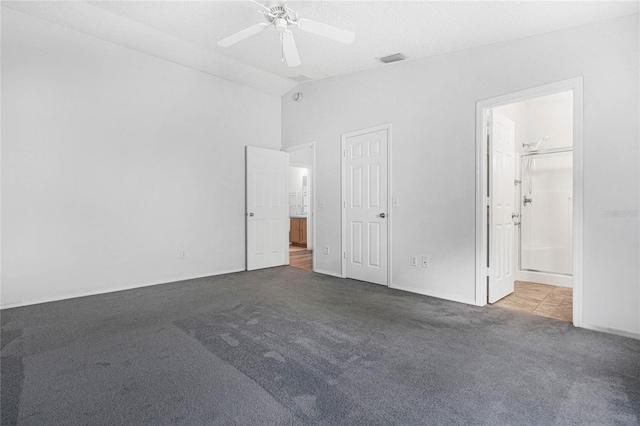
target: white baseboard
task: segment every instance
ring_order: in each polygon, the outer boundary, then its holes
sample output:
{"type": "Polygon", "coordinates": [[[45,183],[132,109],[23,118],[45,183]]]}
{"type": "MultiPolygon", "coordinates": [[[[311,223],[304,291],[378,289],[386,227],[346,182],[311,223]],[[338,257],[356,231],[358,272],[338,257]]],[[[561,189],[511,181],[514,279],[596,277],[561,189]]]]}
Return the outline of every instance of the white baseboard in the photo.
{"type": "Polygon", "coordinates": [[[134,289],[183,281],[227,274],[241,272],[245,271],[245,269],[231,269],[233,270],[220,271],[204,275],[181,277],[169,280],[157,281],[139,284],[136,284],[103,290],[75,293],[69,295],[24,301],[2,305],[0,306],[0,310],[46,303],[84,297],[134,289]]]}
{"type": "Polygon", "coordinates": [[[613,334],[625,337],[634,338],[632,339],[640,340],[640,332],[636,332],[606,327],[603,327],[585,323],[583,323],[582,328],[602,332],[613,334]]]}
{"type": "Polygon", "coordinates": [[[515,275],[516,280],[557,286],[572,288],[573,286],[573,277],[569,276],[547,273],[543,273],[528,271],[524,271],[516,270],[515,275]]]}
{"type": "Polygon", "coordinates": [[[437,298],[443,300],[471,305],[475,305],[475,300],[469,301],[459,300],[455,299],[447,298],[429,293],[425,291],[422,291],[413,287],[396,282],[391,284],[389,288],[408,292],[422,295],[437,298]]]}
{"type": "Polygon", "coordinates": [[[341,275],[336,273],[320,269],[314,269],[313,273],[314,272],[321,274],[327,275],[339,278],[343,278],[341,275]]]}

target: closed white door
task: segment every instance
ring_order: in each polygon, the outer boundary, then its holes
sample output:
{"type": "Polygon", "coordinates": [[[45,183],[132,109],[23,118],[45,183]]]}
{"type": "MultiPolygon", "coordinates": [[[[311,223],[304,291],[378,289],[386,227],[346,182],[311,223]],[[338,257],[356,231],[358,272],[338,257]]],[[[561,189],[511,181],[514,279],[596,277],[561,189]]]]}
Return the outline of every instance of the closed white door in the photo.
{"type": "Polygon", "coordinates": [[[252,270],[288,264],[289,258],[288,236],[289,224],[286,185],[286,173],[288,165],[288,153],[279,151],[247,146],[246,151],[246,194],[247,270],[252,270]]]}
{"type": "Polygon", "coordinates": [[[515,130],[515,123],[497,111],[491,110],[489,120],[489,131],[490,173],[489,180],[490,184],[489,239],[489,278],[488,299],[489,303],[493,303],[514,292],[515,272],[515,247],[514,223],[512,215],[515,211],[514,205],[515,193],[515,154],[514,150],[515,130]]]}
{"type": "Polygon", "coordinates": [[[344,251],[347,277],[383,285],[388,285],[388,236],[387,181],[388,165],[387,161],[388,129],[348,135],[344,139],[344,185],[345,190],[344,207],[346,234],[344,251]]]}

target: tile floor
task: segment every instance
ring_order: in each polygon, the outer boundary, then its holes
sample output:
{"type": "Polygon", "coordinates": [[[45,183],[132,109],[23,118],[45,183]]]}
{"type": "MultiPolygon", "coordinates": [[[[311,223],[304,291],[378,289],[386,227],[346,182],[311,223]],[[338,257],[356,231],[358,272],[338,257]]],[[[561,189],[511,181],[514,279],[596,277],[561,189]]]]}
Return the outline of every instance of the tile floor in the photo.
{"type": "Polygon", "coordinates": [[[290,266],[311,271],[313,269],[312,264],[312,255],[313,251],[309,250],[305,249],[307,248],[290,245],[290,266]]]}
{"type": "Polygon", "coordinates": [[[572,299],[573,289],[529,282],[515,281],[515,292],[492,305],[508,309],[531,313],[535,315],[557,319],[565,321],[572,322],[573,315],[572,308],[572,299]]]}

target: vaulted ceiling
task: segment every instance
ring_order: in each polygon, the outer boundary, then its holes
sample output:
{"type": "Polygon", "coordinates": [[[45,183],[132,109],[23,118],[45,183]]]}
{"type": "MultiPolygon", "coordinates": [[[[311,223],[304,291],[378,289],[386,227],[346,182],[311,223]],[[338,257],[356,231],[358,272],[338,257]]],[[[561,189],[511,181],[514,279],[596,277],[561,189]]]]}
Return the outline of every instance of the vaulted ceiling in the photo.
{"type": "Polygon", "coordinates": [[[99,38],[270,93],[281,94],[294,87],[301,76],[315,80],[387,65],[380,63],[377,58],[399,52],[412,60],[560,30],[595,22],[638,13],[638,2],[522,1],[290,1],[285,3],[302,17],[322,22],[355,32],[355,42],[346,45],[293,28],[302,64],[291,69],[281,59],[281,47],[278,34],[271,28],[227,48],[219,47],[216,41],[266,19],[257,11],[261,8],[248,0],[233,1],[125,1],[73,2],[3,1],[2,5],[73,29],[99,38]]]}

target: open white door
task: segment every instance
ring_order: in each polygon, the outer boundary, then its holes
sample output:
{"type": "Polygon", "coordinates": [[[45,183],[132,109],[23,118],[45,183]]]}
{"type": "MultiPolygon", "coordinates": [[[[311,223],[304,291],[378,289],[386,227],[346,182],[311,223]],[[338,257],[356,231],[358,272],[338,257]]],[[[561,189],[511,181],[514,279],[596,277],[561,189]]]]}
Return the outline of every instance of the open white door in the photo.
{"type": "Polygon", "coordinates": [[[289,228],[288,209],[286,186],[286,173],[288,165],[288,153],[279,151],[247,146],[246,151],[246,200],[247,270],[252,270],[289,264],[288,232],[289,228]]]}
{"type": "Polygon", "coordinates": [[[343,136],[344,182],[345,247],[346,277],[388,286],[388,177],[388,128],[380,130],[366,130],[362,132],[343,136]]]}
{"type": "Polygon", "coordinates": [[[489,175],[490,193],[489,230],[489,275],[488,298],[489,303],[493,303],[512,293],[514,289],[515,274],[514,255],[514,224],[512,215],[515,211],[514,206],[515,152],[514,154],[515,123],[495,110],[490,110],[489,115],[489,175]]]}

